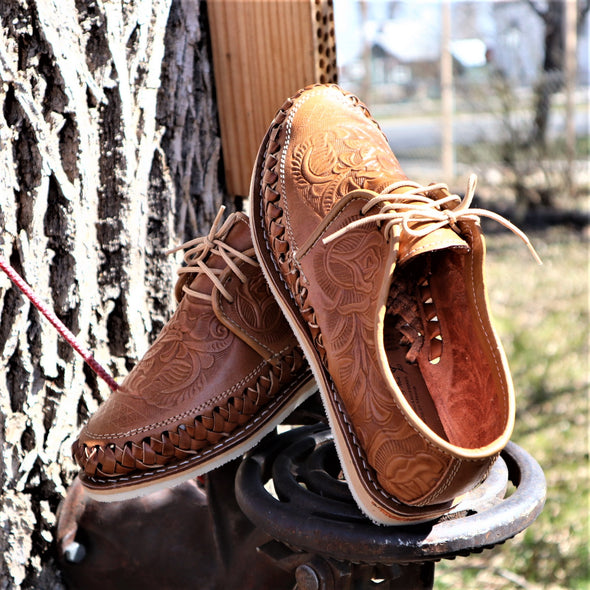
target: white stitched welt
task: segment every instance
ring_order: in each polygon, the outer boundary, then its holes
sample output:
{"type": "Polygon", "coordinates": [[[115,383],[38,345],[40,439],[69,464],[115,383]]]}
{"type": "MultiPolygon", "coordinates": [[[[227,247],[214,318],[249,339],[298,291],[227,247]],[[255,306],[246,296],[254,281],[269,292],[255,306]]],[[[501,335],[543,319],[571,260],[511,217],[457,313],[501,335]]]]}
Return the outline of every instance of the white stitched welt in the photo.
{"type": "Polygon", "coordinates": [[[450,471],[446,474],[444,484],[427,498],[427,500],[422,502],[418,505],[422,506],[427,505],[433,503],[437,499],[449,488],[451,484],[454,480],[457,474],[462,463],[461,459],[453,459],[453,465],[450,471]]]}
{"type": "Polygon", "coordinates": [[[90,438],[102,440],[114,438],[133,436],[153,429],[162,427],[192,415],[218,401],[224,397],[233,393],[244,386],[246,382],[255,376],[268,361],[263,360],[259,365],[237,383],[227,390],[210,399],[207,403],[203,403],[198,406],[159,422],[125,432],[104,434],[97,434],[87,431],[87,434],[90,438]]]}
{"type": "Polygon", "coordinates": [[[152,476],[161,474],[172,471],[178,470],[200,458],[211,454],[221,448],[226,447],[235,439],[240,437],[246,432],[253,428],[279,405],[282,403],[283,399],[291,394],[291,390],[301,384],[305,379],[307,372],[303,372],[295,381],[291,383],[289,388],[280,393],[249,422],[244,425],[239,431],[231,434],[222,441],[195,454],[188,459],[164,467],[126,476],[116,477],[116,479],[106,478],[99,478],[88,475],[85,475],[86,478],[97,483],[114,482],[123,482],[144,479],[148,479],[152,476]]]}

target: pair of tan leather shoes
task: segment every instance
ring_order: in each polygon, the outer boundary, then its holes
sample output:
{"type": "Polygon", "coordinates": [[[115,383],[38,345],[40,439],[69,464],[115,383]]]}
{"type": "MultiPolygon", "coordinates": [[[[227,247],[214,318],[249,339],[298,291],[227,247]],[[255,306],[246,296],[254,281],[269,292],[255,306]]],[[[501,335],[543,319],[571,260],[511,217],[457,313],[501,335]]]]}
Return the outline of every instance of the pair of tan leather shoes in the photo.
{"type": "Polygon", "coordinates": [[[419,186],[407,179],[381,131],[361,102],[337,86],[317,85],[302,90],[282,106],[263,140],[252,177],[250,222],[243,213],[232,213],[223,224],[219,214],[208,236],[189,242],[177,287],[178,309],[149,351],[83,429],[72,451],[82,469],[81,480],[95,498],[109,500],[128,498],[202,474],[247,451],[319,387],[346,480],[359,507],[376,523],[397,524],[430,520],[448,511],[457,498],[480,483],[511,435],[515,414],[514,394],[505,356],[489,319],[483,273],[485,247],[478,217],[497,215],[469,207],[475,185],[471,184],[464,199],[451,195],[444,185],[419,186]]]}

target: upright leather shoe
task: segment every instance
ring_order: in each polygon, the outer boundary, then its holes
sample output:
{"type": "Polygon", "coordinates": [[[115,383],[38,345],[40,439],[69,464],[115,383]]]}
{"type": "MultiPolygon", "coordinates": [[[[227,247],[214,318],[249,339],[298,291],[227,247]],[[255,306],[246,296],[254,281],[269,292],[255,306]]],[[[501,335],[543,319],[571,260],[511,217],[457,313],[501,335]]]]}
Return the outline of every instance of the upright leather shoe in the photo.
{"type": "Polygon", "coordinates": [[[73,456],[82,469],[79,479],[93,498],[106,501],[126,499],[181,482],[206,472],[242,454],[273,428],[302,401],[317,389],[296,340],[268,288],[253,251],[248,220],[243,213],[232,213],[221,226],[221,210],[209,234],[186,244],[185,265],[180,269],[176,292],[180,305],[152,346],[127,377],[90,419],[73,445],[73,456]]]}
{"type": "Polygon", "coordinates": [[[360,508],[375,522],[392,525],[436,519],[451,508],[456,499],[482,481],[512,433],[515,409],[514,394],[506,359],[489,319],[483,273],[485,247],[478,216],[492,216],[526,239],[511,223],[490,212],[469,208],[475,186],[472,180],[465,200],[451,194],[443,184],[422,187],[408,180],[375,121],[360,101],[336,86],[317,85],[301,91],[281,107],[262,142],[251,181],[251,225],[256,253],[273,292],[290,323],[315,374],[334,435],[345,478],[360,508]]]}

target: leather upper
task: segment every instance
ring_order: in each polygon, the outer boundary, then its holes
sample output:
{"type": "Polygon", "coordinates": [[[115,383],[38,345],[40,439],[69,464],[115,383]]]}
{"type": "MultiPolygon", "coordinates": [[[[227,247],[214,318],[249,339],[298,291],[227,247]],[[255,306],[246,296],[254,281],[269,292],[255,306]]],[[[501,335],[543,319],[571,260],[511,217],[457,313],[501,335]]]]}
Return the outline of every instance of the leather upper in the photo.
{"type": "Polygon", "coordinates": [[[177,286],[178,308],[149,350],[120,385],[84,426],[73,448],[74,457],[84,469],[86,477],[109,477],[171,464],[192,457],[198,460],[198,453],[228,439],[235,430],[250,420],[300,372],[305,364],[294,337],[270,292],[254,256],[247,217],[241,213],[233,213],[215,237],[242,253],[242,258],[230,255],[233,263],[231,268],[222,255],[214,250],[205,257],[207,267],[216,271],[219,287],[203,272],[182,274],[177,286]]]}
{"type": "Polygon", "coordinates": [[[447,189],[417,190],[404,174],[381,131],[362,103],[336,86],[315,86],[302,91],[285,104],[269,129],[258,176],[265,244],[296,306],[301,329],[296,331],[316,357],[316,371],[323,375],[323,397],[334,408],[335,424],[347,448],[345,460],[352,464],[367,491],[382,507],[412,518],[417,513],[398,504],[425,506],[448,503],[480,482],[511,434],[514,417],[514,396],[505,358],[489,319],[482,271],[485,248],[477,218],[455,219],[449,205],[452,201],[447,189]],[[425,205],[438,210],[431,220],[424,212],[425,205]]]}

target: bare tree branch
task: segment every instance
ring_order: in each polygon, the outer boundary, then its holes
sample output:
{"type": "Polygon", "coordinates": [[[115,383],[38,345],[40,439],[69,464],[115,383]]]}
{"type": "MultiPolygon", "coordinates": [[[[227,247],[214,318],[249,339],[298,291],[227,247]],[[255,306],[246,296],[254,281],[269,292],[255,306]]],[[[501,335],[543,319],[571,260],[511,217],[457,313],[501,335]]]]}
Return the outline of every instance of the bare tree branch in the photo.
{"type": "Polygon", "coordinates": [[[526,4],[528,4],[531,9],[541,18],[542,18],[544,21],[547,15],[547,11],[543,11],[533,0],[525,0],[526,4]]]}
{"type": "Polygon", "coordinates": [[[590,10],[590,0],[582,1],[580,0],[578,3],[578,15],[577,26],[579,33],[584,24],[584,20],[586,16],[590,10]]]}

